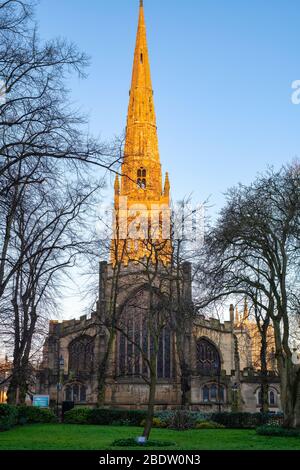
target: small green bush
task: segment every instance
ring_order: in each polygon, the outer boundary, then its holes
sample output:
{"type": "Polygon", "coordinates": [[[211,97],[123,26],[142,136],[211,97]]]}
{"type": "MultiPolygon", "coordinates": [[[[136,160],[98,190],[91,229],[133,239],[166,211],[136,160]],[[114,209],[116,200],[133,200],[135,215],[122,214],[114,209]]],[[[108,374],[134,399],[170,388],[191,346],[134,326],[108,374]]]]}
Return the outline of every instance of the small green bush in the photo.
{"type": "Polygon", "coordinates": [[[204,421],[196,423],[195,428],[198,429],[225,429],[225,426],[221,424],[213,422],[214,421],[204,421]]]}
{"type": "Polygon", "coordinates": [[[125,439],[120,439],[113,441],[112,446],[117,447],[167,447],[175,445],[175,443],[174,442],[166,441],[162,441],[150,440],[143,444],[137,442],[136,439],[132,438],[129,438],[125,439]]]}
{"type": "MultiPolygon", "coordinates": [[[[174,414],[175,414],[177,410],[162,410],[164,411],[159,411],[155,413],[155,417],[159,418],[161,421],[167,423],[168,426],[170,423],[174,418],[174,414]]],[[[210,420],[211,414],[212,413],[205,413],[198,411],[191,411],[185,410],[185,414],[186,412],[190,416],[193,421],[198,422],[210,420]]]]}
{"type": "MultiPolygon", "coordinates": [[[[167,426],[167,425],[166,421],[164,421],[157,417],[154,417],[152,421],[152,426],[155,428],[166,428],[167,426]]],[[[143,428],[145,425],[146,421],[144,418],[140,424],[143,428]]]]}
{"type": "Polygon", "coordinates": [[[18,413],[16,407],[11,405],[5,404],[0,404],[0,431],[6,431],[10,429],[17,424],[18,417],[18,413]]]}
{"type": "Polygon", "coordinates": [[[300,437],[300,428],[284,428],[280,426],[274,425],[262,425],[264,426],[259,426],[256,430],[257,434],[265,436],[292,437],[300,437]]]}
{"type": "Polygon", "coordinates": [[[92,410],[89,408],[74,408],[70,410],[66,412],[65,412],[63,421],[67,424],[89,424],[89,418],[92,410]]]}
{"type": "Polygon", "coordinates": [[[169,428],[177,430],[185,430],[194,428],[196,424],[196,418],[189,411],[183,410],[176,410],[169,420],[168,425],[169,428]]]}
{"type": "Polygon", "coordinates": [[[30,406],[22,405],[16,407],[18,418],[18,424],[24,424],[29,423],[27,424],[38,423],[53,423],[57,422],[57,418],[53,411],[47,408],[41,408],[30,406]]]}
{"type": "Polygon", "coordinates": [[[140,426],[141,421],[146,418],[146,411],[139,410],[111,409],[107,409],[97,408],[91,410],[91,412],[88,416],[88,420],[89,424],[110,425],[113,423],[117,423],[119,425],[123,425],[140,426]]]}

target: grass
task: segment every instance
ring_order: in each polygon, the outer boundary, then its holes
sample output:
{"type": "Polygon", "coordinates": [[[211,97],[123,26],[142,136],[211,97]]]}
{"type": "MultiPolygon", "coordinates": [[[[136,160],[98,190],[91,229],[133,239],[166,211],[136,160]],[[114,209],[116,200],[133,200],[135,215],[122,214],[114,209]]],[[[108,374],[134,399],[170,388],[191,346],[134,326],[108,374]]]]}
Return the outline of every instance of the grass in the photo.
{"type": "MultiPolygon", "coordinates": [[[[82,425],[52,424],[34,424],[32,425],[19,426],[9,431],[0,433],[0,450],[114,450],[120,449],[111,445],[114,440],[138,436],[141,432],[141,427],[82,425]]],[[[218,429],[212,430],[190,430],[181,432],[163,429],[152,429],[151,440],[173,441],[176,445],[166,448],[166,450],[290,450],[300,450],[300,437],[273,437],[256,435],[255,430],[218,429]]],[[[147,450],[152,449],[148,446],[147,450]]]]}

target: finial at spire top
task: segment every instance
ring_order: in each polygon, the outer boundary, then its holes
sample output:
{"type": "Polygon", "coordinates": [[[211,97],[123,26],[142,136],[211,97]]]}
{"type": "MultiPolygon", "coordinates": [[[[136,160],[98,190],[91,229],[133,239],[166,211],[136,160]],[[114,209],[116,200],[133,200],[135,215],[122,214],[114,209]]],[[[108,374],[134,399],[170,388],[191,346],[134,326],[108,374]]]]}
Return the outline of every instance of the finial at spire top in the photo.
{"type": "Polygon", "coordinates": [[[143,7],[143,0],[140,0],[140,7],[143,7]]]}

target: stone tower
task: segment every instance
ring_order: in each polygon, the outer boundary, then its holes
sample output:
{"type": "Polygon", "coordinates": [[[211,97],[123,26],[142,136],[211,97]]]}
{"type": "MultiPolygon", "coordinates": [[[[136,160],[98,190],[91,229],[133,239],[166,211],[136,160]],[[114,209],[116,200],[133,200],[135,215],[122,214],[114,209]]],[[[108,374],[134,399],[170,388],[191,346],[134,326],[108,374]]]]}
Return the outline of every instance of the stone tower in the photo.
{"type": "Polygon", "coordinates": [[[111,262],[121,261],[125,264],[153,255],[153,246],[159,253],[159,258],[164,264],[169,262],[171,253],[169,196],[170,188],[169,178],[167,172],[163,188],[156,121],[147,42],[143,2],[140,0],[139,16],[128,110],[124,154],[121,172],[121,182],[117,175],[114,188],[115,193],[114,234],[111,246],[111,262]]]}

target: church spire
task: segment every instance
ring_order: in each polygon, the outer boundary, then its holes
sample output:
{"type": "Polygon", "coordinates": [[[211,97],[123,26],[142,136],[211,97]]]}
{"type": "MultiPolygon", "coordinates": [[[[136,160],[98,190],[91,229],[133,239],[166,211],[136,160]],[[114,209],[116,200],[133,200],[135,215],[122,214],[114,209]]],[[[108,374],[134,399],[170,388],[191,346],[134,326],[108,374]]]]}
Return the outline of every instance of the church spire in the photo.
{"type": "Polygon", "coordinates": [[[159,249],[159,260],[165,264],[170,262],[171,256],[171,241],[165,233],[163,227],[168,231],[167,225],[170,226],[170,216],[169,203],[170,183],[167,173],[164,187],[163,189],[154,103],[149,60],[143,2],[140,1],[139,15],[128,109],[124,152],[121,182],[116,177],[115,186],[115,202],[116,214],[115,227],[122,227],[121,232],[125,235],[126,243],[112,243],[111,258],[112,262],[122,257],[124,264],[151,256],[154,260],[153,242],[159,249]],[[124,218],[127,223],[124,228],[124,218]]]}
{"type": "Polygon", "coordinates": [[[143,2],[140,2],[138,26],[136,38],[131,85],[127,119],[124,159],[122,170],[122,194],[127,196],[132,195],[138,195],[138,199],[159,199],[162,193],[162,179],[159,153],[157,132],[150,67],[147,42],[143,2]],[[146,178],[143,178],[141,188],[137,187],[138,177],[139,170],[146,172],[146,178]]]}

